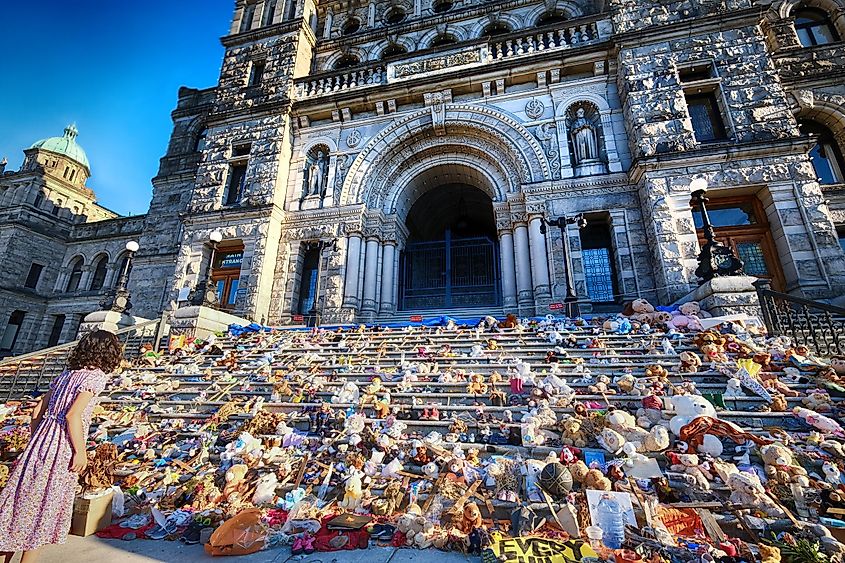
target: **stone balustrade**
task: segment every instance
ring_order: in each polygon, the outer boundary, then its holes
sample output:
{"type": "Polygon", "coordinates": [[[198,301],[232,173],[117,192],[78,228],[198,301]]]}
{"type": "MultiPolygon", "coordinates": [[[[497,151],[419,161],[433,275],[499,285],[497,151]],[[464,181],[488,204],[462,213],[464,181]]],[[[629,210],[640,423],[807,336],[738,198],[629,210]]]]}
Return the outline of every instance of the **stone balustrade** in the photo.
{"type": "Polygon", "coordinates": [[[320,76],[313,76],[296,83],[296,96],[301,99],[336,93],[365,86],[376,85],[386,82],[386,65],[379,63],[371,66],[358,67],[346,70],[337,71],[320,76]]]}
{"type": "Polygon", "coordinates": [[[487,56],[489,62],[550,50],[571,48],[583,44],[597,40],[600,36],[595,22],[549,30],[540,30],[520,36],[491,41],[487,56]]]}

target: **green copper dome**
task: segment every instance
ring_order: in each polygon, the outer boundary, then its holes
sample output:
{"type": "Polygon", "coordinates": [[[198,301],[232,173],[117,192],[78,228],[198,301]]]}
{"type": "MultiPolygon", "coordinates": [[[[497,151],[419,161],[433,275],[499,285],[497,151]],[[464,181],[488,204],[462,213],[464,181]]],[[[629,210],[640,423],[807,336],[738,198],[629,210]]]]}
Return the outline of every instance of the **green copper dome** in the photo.
{"type": "Polygon", "coordinates": [[[51,152],[65,156],[77,162],[86,168],[90,172],[90,165],[86,153],[76,141],[78,134],[78,130],[74,123],[65,128],[63,137],[53,137],[41,140],[33,144],[31,148],[43,150],[51,152]]]}

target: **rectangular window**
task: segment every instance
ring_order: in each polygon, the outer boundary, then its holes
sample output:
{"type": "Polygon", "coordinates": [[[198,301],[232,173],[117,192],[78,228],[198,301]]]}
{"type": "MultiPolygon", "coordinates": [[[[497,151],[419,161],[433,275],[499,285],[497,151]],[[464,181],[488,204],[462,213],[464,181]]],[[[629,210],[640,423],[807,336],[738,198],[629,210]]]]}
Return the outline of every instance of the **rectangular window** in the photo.
{"type": "Polygon", "coordinates": [[[36,289],[38,283],[42,272],[44,267],[42,264],[32,263],[27,277],[25,282],[24,287],[30,289],[36,289]]]}
{"type": "Polygon", "coordinates": [[[50,347],[58,345],[61,338],[62,330],[63,330],[66,318],[65,315],[54,315],[54,322],[49,336],[48,343],[48,347],[50,347]]]}
{"type": "Polygon", "coordinates": [[[0,351],[12,351],[15,345],[26,314],[24,311],[16,310],[11,314],[2,338],[0,341],[0,351]]]}
{"type": "Polygon", "coordinates": [[[253,4],[247,4],[244,8],[240,28],[240,32],[244,32],[252,29],[252,24],[255,14],[256,4],[252,3],[253,4]]]}
{"type": "Polygon", "coordinates": [[[726,139],[725,129],[720,114],[715,92],[708,92],[699,94],[686,94],[685,97],[692,123],[693,129],[697,142],[705,142],[716,141],[726,139]]]}
{"type": "Polygon", "coordinates": [[[255,87],[261,84],[265,72],[266,64],[264,61],[253,61],[251,65],[250,75],[249,77],[248,86],[255,87]]]}
{"type": "Polygon", "coordinates": [[[845,252],[845,226],[841,227],[837,230],[838,239],[843,252],[845,252]]]}
{"type": "Polygon", "coordinates": [[[247,165],[245,164],[234,164],[230,166],[228,186],[225,198],[225,205],[231,205],[236,204],[240,202],[245,184],[247,165]]]}

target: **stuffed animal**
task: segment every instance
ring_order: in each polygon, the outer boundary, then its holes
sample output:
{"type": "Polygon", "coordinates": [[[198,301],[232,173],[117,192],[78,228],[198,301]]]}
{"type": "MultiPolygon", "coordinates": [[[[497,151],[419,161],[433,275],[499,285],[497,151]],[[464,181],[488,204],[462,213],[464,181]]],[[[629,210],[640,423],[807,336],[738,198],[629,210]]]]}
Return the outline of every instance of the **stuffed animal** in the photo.
{"type": "Polygon", "coordinates": [[[725,398],[735,398],[744,397],[745,394],[741,386],[741,381],[737,378],[730,378],[727,382],[726,389],[722,396],[725,398]]]}
{"type": "Polygon", "coordinates": [[[517,316],[513,314],[507,314],[505,321],[498,322],[497,326],[501,329],[513,329],[517,327],[519,323],[517,316]]]}
{"type": "Polygon", "coordinates": [[[526,497],[533,502],[539,502],[543,500],[538,483],[539,476],[545,464],[541,461],[533,459],[529,459],[524,461],[521,468],[521,472],[525,479],[524,486],[526,497]]]}
{"type": "Polygon", "coordinates": [[[692,476],[698,487],[704,490],[710,490],[710,481],[714,476],[701,465],[698,455],[694,454],[678,454],[673,457],[678,461],[670,466],[670,470],[692,476]]]}
{"type": "Polygon", "coordinates": [[[612,482],[598,469],[589,469],[583,478],[582,483],[583,489],[606,491],[610,491],[612,488],[612,482]]]}
{"type": "MultiPolygon", "coordinates": [[[[670,429],[675,436],[680,436],[681,429],[699,416],[718,418],[714,406],[700,395],[679,395],[667,399],[674,410],[675,415],[669,422],[670,429]]],[[[703,443],[698,449],[699,453],[706,453],[714,457],[719,457],[723,450],[721,442],[716,436],[706,434],[703,439],[703,443]]]]}
{"type": "Polygon", "coordinates": [[[651,323],[656,309],[646,300],[642,298],[638,298],[624,306],[622,314],[627,317],[633,320],[639,321],[643,323],[651,323]]]}
{"type": "Polygon", "coordinates": [[[834,435],[838,437],[844,437],[845,433],[839,423],[828,417],[803,407],[793,407],[793,413],[810,425],[824,433],[834,435]]]}
{"type": "Polygon", "coordinates": [[[344,498],[339,504],[340,507],[350,512],[353,512],[360,507],[363,495],[361,474],[357,471],[353,471],[344,483],[344,498]]]}
{"type": "Polygon", "coordinates": [[[824,476],[825,481],[837,487],[841,484],[841,472],[839,468],[833,462],[829,461],[825,461],[823,464],[822,469],[824,476]]]}
{"type": "Polygon", "coordinates": [[[725,353],[724,347],[714,343],[708,343],[700,347],[700,351],[704,356],[704,360],[713,363],[724,363],[728,361],[728,357],[725,353]]]}
{"type": "Polygon", "coordinates": [[[814,411],[822,413],[827,412],[831,412],[832,408],[832,401],[828,392],[822,389],[815,389],[808,392],[807,396],[802,399],[802,404],[807,408],[814,411]]]}
{"type": "Polygon", "coordinates": [[[271,505],[275,503],[276,497],[275,491],[278,484],[278,479],[275,473],[267,473],[259,478],[256,485],[256,489],[252,499],[252,503],[257,506],[266,505],[271,505]]]}
{"type": "Polygon", "coordinates": [[[661,425],[654,425],[651,429],[643,442],[644,449],[649,452],[661,452],[669,448],[671,444],[669,433],[667,428],[661,425]]]}
{"type": "Polygon", "coordinates": [[[483,375],[475,373],[470,373],[469,380],[467,388],[467,394],[486,394],[488,389],[487,385],[484,381],[483,375]]]}
{"type": "Polygon", "coordinates": [[[680,364],[679,371],[683,373],[694,373],[699,371],[702,362],[700,357],[695,352],[689,351],[682,351],[679,355],[680,364]]]}
{"type": "Polygon", "coordinates": [[[765,472],[768,478],[772,479],[779,483],[786,485],[795,483],[805,487],[809,485],[806,471],[796,463],[790,450],[777,442],[760,447],[760,455],[765,464],[765,472]]]}
{"type": "Polygon", "coordinates": [[[761,563],[781,563],[781,552],[779,548],[774,546],[769,546],[762,543],[757,544],[760,554],[759,558],[761,563]]]}
{"type": "Polygon", "coordinates": [[[781,508],[776,505],[766,493],[757,475],[749,472],[738,471],[729,476],[727,485],[731,491],[730,502],[746,506],[756,507],[769,516],[774,518],[785,517],[785,514],[781,508]]]}
{"type": "Polygon", "coordinates": [[[597,441],[601,447],[611,454],[616,454],[622,450],[626,442],[624,436],[611,428],[604,428],[596,438],[597,441]]]}
{"type": "Polygon", "coordinates": [[[664,367],[658,364],[651,364],[646,367],[644,373],[645,377],[651,379],[658,379],[660,380],[668,378],[669,374],[668,370],[664,367]]]}
{"type": "Polygon", "coordinates": [[[245,486],[244,478],[248,470],[247,464],[235,464],[226,471],[224,488],[222,494],[223,499],[228,500],[233,499],[235,495],[239,495],[245,486]]]}
{"type": "Polygon", "coordinates": [[[605,423],[608,427],[621,435],[625,441],[634,443],[638,451],[644,451],[643,443],[648,435],[648,431],[638,426],[635,417],[626,411],[621,409],[616,409],[605,415],[605,423]]]}
{"type": "Polygon", "coordinates": [[[615,395],[616,391],[609,387],[611,381],[609,377],[605,375],[601,374],[601,375],[596,376],[594,384],[588,386],[588,391],[593,394],[598,394],[615,395]]]}
{"type": "Polygon", "coordinates": [[[371,510],[375,515],[384,516],[388,516],[392,515],[401,503],[405,492],[402,489],[400,480],[393,480],[387,486],[382,493],[381,497],[374,500],[371,504],[371,510]]]}
{"type": "Polygon", "coordinates": [[[580,419],[576,417],[566,417],[559,424],[561,431],[561,444],[582,448],[587,445],[587,436],[582,428],[582,424],[580,419]]]}

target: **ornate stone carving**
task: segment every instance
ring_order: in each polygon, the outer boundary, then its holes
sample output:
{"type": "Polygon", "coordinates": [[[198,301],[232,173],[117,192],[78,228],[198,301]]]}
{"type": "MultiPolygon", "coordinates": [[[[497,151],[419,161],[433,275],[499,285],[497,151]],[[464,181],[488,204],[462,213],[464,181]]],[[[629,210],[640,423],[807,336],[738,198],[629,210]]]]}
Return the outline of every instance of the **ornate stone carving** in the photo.
{"type": "Polygon", "coordinates": [[[357,146],[362,139],[362,135],[357,129],[353,129],[349,134],[346,140],[347,147],[353,148],[357,146]]]}
{"type": "Polygon", "coordinates": [[[481,62],[481,54],[479,48],[474,48],[470,50],[446,54],[395,65],[394,70],[394,78],[401,79],[420,74],[445,70],[446,69],[453,69],[458,66],[481,62]]]}
{"type": "Polygon", "coordinates": [[[545,109],[545,106],[541,100],[533,98],[525,104],[525,112],[528,117],[532,119],[538,119],[543,113],[545,109]]]}

